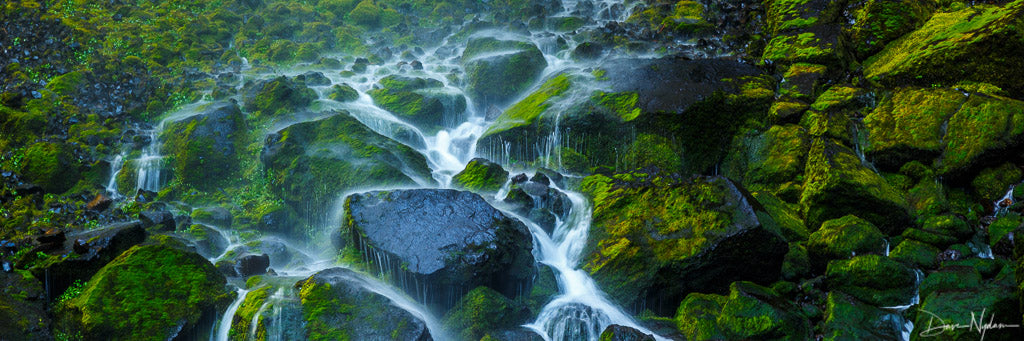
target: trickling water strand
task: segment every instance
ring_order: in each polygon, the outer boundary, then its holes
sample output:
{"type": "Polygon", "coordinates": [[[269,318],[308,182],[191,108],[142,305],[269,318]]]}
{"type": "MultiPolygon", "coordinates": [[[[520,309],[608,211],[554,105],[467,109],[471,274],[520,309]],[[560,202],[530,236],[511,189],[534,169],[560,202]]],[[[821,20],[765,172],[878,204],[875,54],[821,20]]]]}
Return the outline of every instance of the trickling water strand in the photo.
{"type": "Polygon", "coordinates": [[[105,190],[109,194],[111,198],[115,200],[120,199],[121,195],[118,191],[117,182],[117,178],[121,171],[123,167],[124,163],[124,157],[127,155],[123,152],[116,156],[111,162],[111,171],[110,178],[107,185],[105,190]]]}
{"type": "Polygon", "coordinates": [[[233,318],[238,308],[244,300],[249,290],[239,288],[237,291],[238,296],[232,304],[228,308],[219,323],[217,328],[217,332],[215,341],[227,341],[230,333],[233,318]]]}
{"type": "Polygon", "coordinates": [[[159,191],[162,162],[163,156],[160,154],[157,130],[155,129],[147,132],[150,142],[148,146],[143,151],[140,157],[137,161],[138,167],[137,188],[141,190],[154,191],[159,191]]]}

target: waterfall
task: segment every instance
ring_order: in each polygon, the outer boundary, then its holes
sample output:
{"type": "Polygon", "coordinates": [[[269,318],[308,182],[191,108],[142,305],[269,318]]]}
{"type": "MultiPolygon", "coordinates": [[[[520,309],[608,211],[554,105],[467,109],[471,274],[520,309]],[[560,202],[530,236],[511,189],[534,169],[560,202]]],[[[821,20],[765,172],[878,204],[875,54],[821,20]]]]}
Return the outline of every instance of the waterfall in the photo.
{"type": "Polygon", "coordinates": [[[121,195],[118,190],[117,183],[117,178],[121,171],[124,164],[124,159],[127,153],[123,152],[116,156],[111,162],[111,167],[110,178],[105,189],[112,199],[116,200],[121,198],[121,195]]]}
{"type": "Polygon", "coordinates": [[[229,337],[232,323],[235,313],[244,300],[249,290],[239,288],[237,291],[237,296],[234,302],[231,303],[218,324],[215,335],[211,335],[211,341],[227,341],[229,337]]]}

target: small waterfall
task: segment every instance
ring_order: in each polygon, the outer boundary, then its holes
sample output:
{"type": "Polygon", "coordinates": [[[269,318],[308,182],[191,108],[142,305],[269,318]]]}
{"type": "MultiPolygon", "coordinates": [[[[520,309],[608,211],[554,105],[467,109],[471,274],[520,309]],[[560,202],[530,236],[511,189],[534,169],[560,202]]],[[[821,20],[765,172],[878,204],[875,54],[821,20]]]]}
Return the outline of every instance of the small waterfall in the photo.
{"type": "Polygon", "coordinates": [[[111,162],[111,169],[110,178],[105,189],[112,199],[116,200],[122,197],[118,190],[117,183],[117,178],[121,171],[124,164],[124,159],[127,153],[123,152],[116,156],[111,162]]]}
{"type": "Polygon", "coordinates": [[[992,216],[997,217],[1006,213],[1009,209],[1015,202],[1013,198],[1013,194],[1015,186],[1010,186],[1010,187],[1003,197],[993,202],[994,211],[992,216]]]}
{"type": "Polygon", "coordinates": [[[155,192],[159,191],[161,184],[160,177],[163,164],[163,157],[160,153],[159,132],[163,126],[162,122],[157,129],[150,130],[146,132],[149,138],[150,142],[143,150],[141,155],[138,161],[137,189],[151,191],[155,192]]]}
{"type": "MultiPolygon", "coordinates": [[[[582,251],[586,243],[591,223],[591,209],[581,194],[563,190],[573,203],[569,219],[558,224],[551,237],[534,223],[520,217],[529,227],[535,241],[535,255],[540,263],[551,267],[555,270],[561,294],[546,305],[533,323],[527,324],[526,327],[544,336],[545,340],[585,340],[596,341],[604,329],[612,323],[631,327],[648,334],[655,334],[638,324],[635,320],[612,303],[607,298],[585,271],[577,268],[582,251]]],[[[656,335],[657,340],[666,339],[656,335]]]]}
{"type": "Polygon", "coordinates": [[[237,291],[237,298],[229,306],[218,324],[216,335],[211,335],[211,341],[228,341],[232,323],[235,313],[240,305],[242,304],[246,296],[249,291],[244,289],[239,288],[237,291]]]}

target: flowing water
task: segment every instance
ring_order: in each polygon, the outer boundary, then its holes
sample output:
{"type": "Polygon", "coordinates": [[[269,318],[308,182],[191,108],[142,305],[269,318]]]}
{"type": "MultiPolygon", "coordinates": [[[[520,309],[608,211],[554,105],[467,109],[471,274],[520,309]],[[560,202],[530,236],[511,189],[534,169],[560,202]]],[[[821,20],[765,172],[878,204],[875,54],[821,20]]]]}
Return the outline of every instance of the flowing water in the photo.
{"type": "MultiPolygon", "coordinates": [[[[561,102],[553,104],[551,111],[559,112],[554,131],[529,150],[513,151],[508,143],[488,147],[488,151],[477,151],[477,141],[492,122],[486,115],[487,110],[471,100],[461,85],[448,79],[453,70],[460,70],[465,38],[448,37],[437,47],[426,48],[421,58],[423,69],[413,69],[395,57],[375,65],[358,75],[348,76],[335,72],[323,72],[333,84],[311,87],[322,96],[313,106],[325,113],[335,109],[345,110],[372,130],[412,147],[424,156],[432,172],[432,179],[414,179],[423,188],[448,188],[451,180],[473,157],[484,156],[510,167],[512,159],[528,155],[542,157],[544,167],[561,169],[561,147],[573,145],[571,137],[563,135],[559,128],[560,112],[577,99],[599,89],[590,71],[602,61],[578,62],[570,58],[570,52],[578,45],[573,32],[510,33],[498,30],[480,30],[470,37],[492,37],[533,43],[543,50],[547,66],[530,89],[518,96],[524,97],[537,88],[548,78],[560,74],[571,74],[579,80],[561,102]],[[466,111],[446,110],[439,128],[424,128],[408,123],[376,105],[368,94],[380,80],[392,75],[426,78],[441,81],[440,91],[466,98],[466,111]],[[333,101],[323,96],[331,85],[346,84],[358,91],[359,99],[345,103],[333,101]],[[564,38],[565,46],[554,44],[557,38],[564,38]]],[[[565,189],[559,189],[571,199],[572,209],[568,219],[559,222],[550,235],[529,219],[516,216],[528,225],[534,240],[534,255],[538,262],[553,269],[558,281],[559,292],[526,327],[548,340],[596,340],[604,329],[611,324],[625,325],[653,335],[627,313],[610,301],[597,285],[579,265],[591,222],[591,207],[582,195],[565,189]]],[[[184,107],[165,118],[152,130],[145,132],[152,141],[134,161],[138,168],[137,188],[159,192],[164,161],[159,139],[166,124],[198,114],[206,101],[184,107]]],[[[297,281],[324,269],[338,266],[335,250],[326,250],[321,241],[286,246],[301,259],[275,269],[279,277],[297,281]]],[[[388,298],[396,305],[424,321],[435,339],[448,339],[437,318],[410,294],[395,289],[395,285],[363,274],[358,285],[388,298]]],[[[584,29],[600,27],[611,21],[622,21],[632,8],[620,1],[608,0],[585,2],[565,0],[562,11],[551,17],[577,16],[591,19],[584,29]]],[[[290,325],[284,305],[297,300],[288,288],[281,287],[258,311],[253,321],[263,319],[269,340],[287,339],[287,331],[301,329],[290,325]]],[[[217,327],[210,332],[211,340],[226,341],[231,331],[231,320],[249,290],[237,289],[238,297],[228,308],[217,327]]],[[[235,249],[242,249],[250,242],[236,233],[211,226],[228,244],[223,251],[205,255],[214,263],[223,260],[235,249]]],[[[329,114],[302,113],[278,118],[267,126],[266,134],[272,133],[293,124],[322,118],[329,114]]],[[[266,79],[276,75],[243,71],[242,79],[266,79]]],[[[114,171],[108,190],[117,194],[115,177],[118,171],[114,171]]],[[[250,330],[234,332],[255,336],[257,326],[254,322],[250,330]]],[[[311,70],[307,69],[282,72],[287,76],[294,76],[311,70]]],[[[510,184],[506,183],[501,192],[507,192],[510,184]]],[[[325,230],[340,226],[329,223],[325,230]]]]}

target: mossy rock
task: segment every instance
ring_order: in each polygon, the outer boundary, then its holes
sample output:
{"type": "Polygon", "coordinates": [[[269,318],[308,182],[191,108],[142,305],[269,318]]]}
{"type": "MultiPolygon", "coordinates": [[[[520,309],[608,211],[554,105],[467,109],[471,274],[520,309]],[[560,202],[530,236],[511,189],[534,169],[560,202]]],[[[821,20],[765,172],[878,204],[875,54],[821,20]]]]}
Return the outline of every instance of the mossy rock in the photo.
{"type": "Polygon", "coordinates": [[[196,254],[161,245],[134,246],[119,256],[104,267],[90,279],[79,296],[63,303],[57,310],[58,327],[67,333],[81,332],[85,340],[131,339],[136,340],[165,340],[177,335],[190,335],[200,331],[194,330],[203,319],[211,319],[231,302],[232,298],[225,279],[207,260],[196,254]]]}
{"type": "Polygon", "coordinates": [[[817,64],[797,63],[789,67],[784,75],[779,87],[779,96],[793,99],[806,101],[813,100],[820,89],[827,67],[817,64]]]}
{"type": "Polygon", "coordinates": [[[679,329],[688,340],[749,339],[779,339],[792,338],[803,339],[810,338],[812,329],[808,320],[792,302],[786,300],[773,290],[750,282],[735,282],[730,285],[728,296],[711,295],[692,293],[686,297],[676,314],[676,322],[679,329]]]}
{"type": "Polygon", "coordinates": [[[341,84],[339,85],[335,85],[330,88],[330,91],[327,96],[329,99],[340,102],[349,102],[354,101],[358,99],[359,95],[357,91],[347,84],[341,84]]]}
{"type": "Polygon", "coordinates": [[[853,151],[830,139],[816,139],[812,144],[806,167],[804,189],[800,202],[806,218],[807,227],[813,231],[824,221],[853,214],[876,225],[885,233],[889,235],[897,234],[911,222],[905,197],[894,189],[879,175],[864,165],[853,151]]]}
{"type": "Polygon", "coordinates": [[[790,242],[789,249],[784,259],[781,276],[785,280],[798,280],[804,277],[812,271],[811,262],[806,247],[801,243],[794,243],[790,242]]]}
{"type": "Polygon", "coordinates": [[[524,323],[531,316],[528,308],[520,302],[514,301],[504,296],[500,293],[484,286],[480,286],[473,289],[459,300],[452,309],[447,312],[443,318],[442,323],[447,330],[455,331],[461,340],[478,340],[489,332],[511,328],[524,323]]]}
{"type": "Polygon", "coordinates": [[[423,341],[431,339],[425,323],[384,296],[371,291],[367,280],[351,270],[340,268],[335,268],[322,271],[296,284],[301,302],[305,333],[305,337],[312,340],[351,340],[390,339],[423,341]]]}
{"type": "Polygon", "coordinates": [[[1024,55],[1019,53],[1024,47],[1024,1],[1016,1],[1002,6],[980,5],[949,13],[936,13],[920,28],[894,41],[864,63],[864,76],[870,80],[890,85],[915,84],[926,86],[937,84],[951,85],[964,81],[971,81],[989,83],[1002,88],[1012,95],[1018,96],[1024,93],[1024,84],[1018,81],[1024,77],[1024,55]]]}
{"type": "Polygon", "coordinates": [[[884,98],[878,107],[864,118],[864,124],[868,132],[868,143],[864,151],[878,166],[892,169],[910,161],[918,161],[928,163],[941,154],[945,147],[943,140],[945,124],[960,108],[966,101],[967,97],[961,92],[949,88],[925,89],[906,87],[897,90],[884,98]]]}
{"type": "Polygon", "coordinates": [[[532,125],[554,104],[552,100],[563,94],[569,89],[572,84],[572,79],[567,75],[561,74],[550,79],[546,80],[542,86],[536,91],[513,105],[502,113],[481,137],[481,139],[520,127],[526,127],[532,125]]]}
{"type": "Polygon", "coordinates": [[[481,158],[475,158],[469,162],[464,170],[457,174],[452,179],[452,187],[461,188],[478,193],[497,193],[508,180],[509,173],[505,170],[500,165],[481,158]]]}
{"type": "Polygon", "coordinates": [[[886,44],[918,28],[928,20],[935,8],[935,3],[927,1],[893,0],[868,0],[858,4],[851,11],[853,25],[845,28],[849,38],[847,45],[857,59],[862,60],[882,50],[886,44]]]}
{"type": "MultiPolygon", "coordinates": [[[[998,163],[1006,158],[1006,153],[1011,153],[1024,144],[1024,102],[1007,98],[976,94],[972,94],[959,110],[948,122],[948,131],[944,139],[947,143],[939,170],[939,174],[957,177],[967,175],[979,171],[985,166],[998,163]]],[[[1023,6],[1024,2],[1019,2],[1023,6]]]]}
{"type": "Polygon", "coordinates": [[[837,290],[845,292],[869,304],[880,307],[905,305],[910,302],[916,291],[918,283],[918,275],[912,270],[896,261],[882,255],[860,255],[848,260],[834,260],[829,263],[826,271],[825,284],[831,290],[837,290]]]}
{"type": "Polygon", "coordinates": [[[247,84],[244,90],[245,98],[245,111],[257,113],[262,117],[271,117],[297,111],[310,105],[314,99],[318,99],[315,91],[307,87],[302,83],[284,76],[280,76],[269,80],[265,80],[252,84],[247,84]]]}
{"type": "MultiPolygon", "coordinates": [[[[1000,325],[1021,325],[1021,316],[1015,288],[995,283],[981,285],[977,287],[946,291],[937,290],[924,297],[914,320],[914,325],[927,329],[947,325],[969,326],[973,323],[1000,325]]],[[[940,337],[955,340],[962,340],[979,338],[977,329],[957,328],[952,330],[938,330],[933,333],[911,333],[911,340],[928,340],[929,336],[940,335],[940,337]]],[[[1020,328],[994,328],[984,331],[985,340],[1019,340],[1021,336],[1020,328]]]]}
{"type": "Polygon", "coordinates": [[[809,233],[800,214],[798,205],[785,202],[775,195],[765,191],[756,191],[751,193],[754,197],[777,223],[779,227],[780,234],[789,242],[802,241],[807,240],[809,233]]]}
{"type": "Polygon", "coordinates": [[[621,174],[611,178],[601,175],[590,176],[583,180],[582,191],[594,201],[593,223],[585,250],[582,266],[613,299],[624,305],[646,302],[669,302],[679,300],[692,291],[724,291],[726,284],[741,279],[769,283],[778,277],[787,247],[774,220],[744,189],[727,179],[698,177],[685,181],[642,174],[621,174]],[[678,278],[693,279],[679,282],[678,278]]]}
{"type": "Polygon", "coordinates": [[[994,201],[1003,197],[1012,187],[1020,182],[1024,173],[1021,168],[1011,163],[1005,163],[999,166],[984,169],[974,179],[971,184],[975,191],[983,200],[990,201],[994,201]]]}
{"type": "MultiPolygon", "coordinates": [[[[256,326],[252,325],[254,319],[264,306],[270,296],[271,287],[265,286],[248,292],[236,311],[231,323],[231,330],[233,333],[229,334],[229,340],[236,341],[245,341],[249,340],[249,331],[255,330],[254,336],[256,340],[267,340],[265,317],[261,315],[256,321],[256,326]]],[[[260,278],[259,276],[255,276],[249,279],[260,278]]]]}
{"type": "Polygon", "coordinates": [[[803,101],[785,98],[781,98],[774,102],[770,108],[768,116],[770,122],[777,124],[796,123],[802,118],[804,113],[810,108],[809,104],[803,101]]]}
{"type": "Polygon", "coordinates": [[[338,112],[331,116],[318,120],[292,125],[268,136],[261,156],[270,180],[271,190],[301,214],[314,217],[326,217],[326,209],[345,191],[367,186],[405,186],[416,185],[418,181],[431,181],[430,171],[423,156],[411,148],[372,131],[346,112],[338,112]],[[310,202],[319,204],[309,206],[310,202]]]}
{"type": "MultiPolygon", "coordinates": [[[[53,340],[50,328],[51,318],[48,316],[43,284],[26,272],[16,271],[0,274],[0,316],[0,336],[14,340],[53,340]]],[[[75,290],[69,295],[57,299],[74,296],[75,290]]]]}
{"type": "Polygon", "coordinates": [[[504,105],[532,85],[543,70],[548,65],[543,54],[534,44],[526,42],[500,40],[488,37],[470,40],[461,58],[461,62],[465,70],[467,82],[467,92],[477,106],[484,109],[490,105],[504,105]]]}
{"type": "Polygon", "coordinates": [[[880,340],[884,339],[891,340],[900,339],[903,326],[894,322],[901,320],[899,316],[894,313],[883,310],[859,300],[840,291],[833,291],[828,293],[824,314],[823,328],[824,340],[862,340],[873,339],[880,340]]]}
{"type": "Polygon", "coordinates": [[[444,126],[446,122],[457,122],[466,108],[466,100],[462,95],[445,90],[443,83],[435,79],[406,77],[405,76],[391,75],[379,81],[380,88],[370,90],[369,94],[377,105],[391,112],[417,126],[434,129],[444,126]]]}
{"type": "Polygon", "coordinates": [[[807,29],[779,34],[770,39],[760,60],[780,65],[789,65],[800,63],[820,64],[832,67],[838,67],[844,63],[839,40],[840,33],[837,25],[819,25],[807,29]]]}
{"type": "Polygon", "coordinates": [[[889,256],[896,260],[914,268],[925,269],[934,269],[938,267],[938,257],[941,250],[934,246],[910,239],[905,239],[894,248],[889,256]]]}
{"type": "Polygon", "coordinates": [[[740,154],[731,157],[745,159],[746,171],[738,176],[731,174],[749,184],[780,184],[792,181],[802,174],[806,163],[806,157],[810,147],[810,139],[803,127],[791,124],[783,126],[775,125],[762,134],[746,139],[745,144],[746,150],[736,151],[740,154]]]}
{"type": "Polygon", "coordinates": [[[805,112],[801,118],[799,124],[805,128],[809,136],[817,138],[828,138],[837,140],[841,144],[848,146],[854,145],[854,138],[852,131],[853,122],[846,113],[840,112],[823,112],[811,109],[805,112]]]}
{"type": "Polygon", "coordinates": [[[807,251],[815,268],[824,269],[828,262],[838,259],[848,259],[857,255],[870,254],[884,254],[886,247],[885,235],[873,224],[853,215],[848,215],[841,218],[825,221],[818,230],[811,234],[807,242],[807,251]]]}
{"type": "Polygon", "coordinates": [[[48,193],[63,193],[76,184],[82,175],[80,171],[81,163],[74,155],[72,147],[66,144],[58,142],[43,142],[33,144],[24,151],[24,157],[21,172],[27,180],[43,188],[48,193]]]}
{"type": "Polygon", "coordinates": [[[927,275],[922,282],[920,287],[919,294],[923,297],[928,297],[934,292],[967,290],[980,288],[983,282],[983,279],[978,270],[973,267],[961,265],[956,265],[952,266],[945,266],[927,275]]]}
{"type": "Polygon", "coordinates": [[[668,138],[659,135],[651,134],[639,134],[626,152],[623,161],[625,164],[622,168],[635,169],[657,169],[669,173],[676,173],[681,171],[685,164],[682,156],[683,152],[681,146],[668,138]]]}
{"type": "Polygon", "coordinates": [[[824,24],[834,23],[839,18],[843,9],[841,6],[846,2],[840,1],[816,0],[769,0],[762,1],[765,9],[765,17],[767,32],[773,34],[800,30],[824,24]]]}
{"type": "Polygon", "coordinates": [[[220,102],[209,105],[200,114],[177,121],[166,123],[166,127],[161,137],[164,141],[163,150],[170,155],[170,166],[181,183],[203,191],[210,191],[232,179],[239,169],[240,154],[244,149],[243,145],[244,132],[247,127],[243,116],[237,105],[232,102],[220,102]]]}

